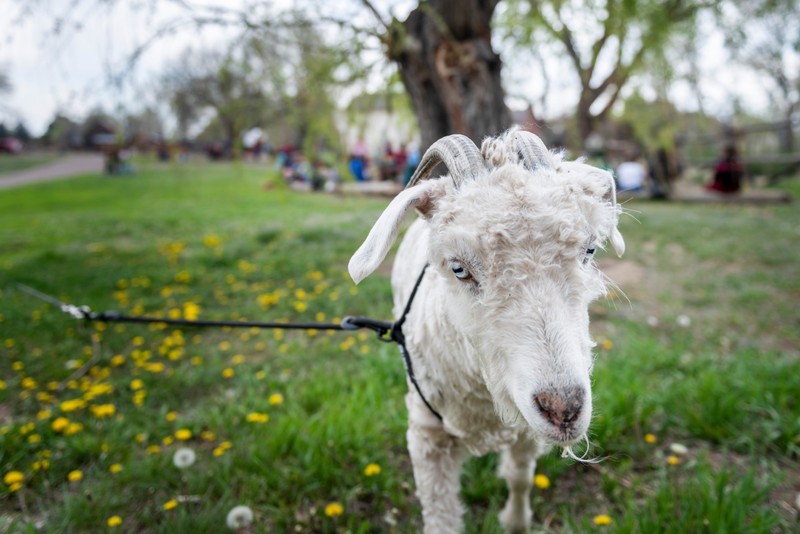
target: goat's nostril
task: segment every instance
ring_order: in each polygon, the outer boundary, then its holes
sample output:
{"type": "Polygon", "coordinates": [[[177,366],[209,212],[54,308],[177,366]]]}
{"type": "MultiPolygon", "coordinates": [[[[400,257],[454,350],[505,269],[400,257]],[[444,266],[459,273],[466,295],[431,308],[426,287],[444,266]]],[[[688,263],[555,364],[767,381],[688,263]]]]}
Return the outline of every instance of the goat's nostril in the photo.
{"type": "Polygon", "coordinates": [[[584,393],[582,388],[576,387],[564,390],[556,391],[557,390],[544,391],[534,395],[534,402],[545,419],[553,425],[562,429],[567,429],[573,425],[580,415],[583,404],[584,393]]]}

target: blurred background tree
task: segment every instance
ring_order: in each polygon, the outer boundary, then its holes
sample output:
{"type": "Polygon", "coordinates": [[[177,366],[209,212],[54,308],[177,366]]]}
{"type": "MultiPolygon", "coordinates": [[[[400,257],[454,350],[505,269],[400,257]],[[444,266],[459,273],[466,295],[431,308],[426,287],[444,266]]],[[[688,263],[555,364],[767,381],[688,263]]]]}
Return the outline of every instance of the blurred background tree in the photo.
{"type": "MultiPolygon", "coordinates": [[[[376,96],[390,108],[412,109],[424,149],[434,140],[450,133],[464,133],[476,141],[518,122],[539,129],[551,142],[584,152],[592,135],[608,138],[627,131],[644,150],[676,149],[678,142],[735,131],[737,121],[781,123],[780,151],[793,154],[800,101],[798,63],[800,24],[793,0],[755,0],[745,3],[729,0],[435,0],[410,3],[370,0],[346,0],[332,4],[300,0],[284,10],[267,0],[239,4],[110,0],[75,0],[52,20],[51,38],[82,31],[85,13],[129,9],[153,13],[172,7],[172,14],[153,25],[123,65],[109,65],[108,78],[112,85],[128,79],[137,62],[161,42],[176,33],[224,27],[229,37],[213,46],[194,45],[166,62],[153,97],[133,110],[117,106],[116,119],[139,115],[149,106],[160,118],[165,136],[171,130],[177,139],[218,140],[234,149],[244,131],[258,125],[273,140],[310,150],[317,146],[344,153],[341,119],[359,111],[376,96]],[[714,54],[723,65],[736,67],[745,83],[715,80],[704,55],[721,34],[724,38],[714,54]],[[767,93],[772,108],[755,114],[742,104],[742,91],[767,93]],[[520,103],[529,108],[520,116],[520,103]]],[[[54,6],[53,0],[18,1],[29,12],[54,6]]],[[[708,141],[702,157],[719,149],[708,141]]],[[[760,150],[770,150],[770,143],[758,144],[760,150]]]]}
{"type": "Polygon", "coordinates": [[[581,89],[575,112],[580,140],[584,143],[609,114],[625,86],[634,75],[658,64],[674,37],[679,34],[692,34],[697,14],[703,9],[716,7],[719,2],[715,0],[609,0],[594,2],[562,0],[508,0],[508,8],[498,23],[505,33],[522,46],[540,47],[549,42],[559,42],[573,76],[581,89]]]}

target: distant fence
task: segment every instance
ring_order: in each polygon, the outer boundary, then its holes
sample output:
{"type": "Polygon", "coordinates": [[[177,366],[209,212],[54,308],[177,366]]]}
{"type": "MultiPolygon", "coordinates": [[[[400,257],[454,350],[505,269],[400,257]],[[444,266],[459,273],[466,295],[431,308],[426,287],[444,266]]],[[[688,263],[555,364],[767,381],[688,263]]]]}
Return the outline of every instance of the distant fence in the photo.
{"type": "Polygon", "coordinates": [[[783,121],[758,123],[740,126],[726,125],[717,133],[688,134],[682,137],[680,145],[680,156],[682,161],[689,166],[702,167],[712,166],[719,158],[725,146],[730,145],[736,146],[749,175],[764,175],[774,178],[797,171],[800,167],[800,151],[796,149],[800,138],[800,119],[783,121]]]}

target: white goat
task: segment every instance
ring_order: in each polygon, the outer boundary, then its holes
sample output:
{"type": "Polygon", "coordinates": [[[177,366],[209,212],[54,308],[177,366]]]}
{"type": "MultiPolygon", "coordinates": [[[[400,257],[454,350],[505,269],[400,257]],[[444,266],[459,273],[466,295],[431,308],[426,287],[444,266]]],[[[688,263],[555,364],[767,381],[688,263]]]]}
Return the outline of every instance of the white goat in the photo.
{"type": "Polygon", "coordinates": [[[595,249],[609,239],[620,256],[625,245],[617,229],[618,214],[613,177],[609,173],[582,163],[561,161],[563,156],[549,152],[539,138],[527,132],[512,129],[500,137],[484,140],[481,151],[467,138],[456,134],[437,141],[426,153],[408,187],[390,203],[348,265],[356,284],[378,267],[398,235],[405,214],[415,207],[421,216],[409,229],[396,255],[392,277],[395,315],[401,315],[423,267],[429,264],[403,328],[421,393],[443,418],[436,417],[413,387],[406,396],[409,424],[407,437],[426,533],[460,532],[462,525],[459,472],[465,456],[502,450],[499,474],[508,481],[509,496],[500,520],[508,531],[528,530],[531,522],[530,493],[536,459],[553,445],[568,447],[585,438],[592,412],[590,376],[593,361],[587,305],[605,292],[604,278],[591,261],[595,249]],[[423,181],[440,162],[446,165],[450,179],[423,181]]]}

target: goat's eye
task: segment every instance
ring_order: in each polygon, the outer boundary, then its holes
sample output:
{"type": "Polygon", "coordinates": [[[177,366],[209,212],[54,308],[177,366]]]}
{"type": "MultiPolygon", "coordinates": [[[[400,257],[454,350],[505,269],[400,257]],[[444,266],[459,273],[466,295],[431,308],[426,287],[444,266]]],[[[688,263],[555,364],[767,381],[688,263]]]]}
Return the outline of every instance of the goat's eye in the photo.
{"type": "Polygon", "coordinates": [[[582,264],[587,264],[592,258],[595,252],[595,248],[593,246],[586,249],[582,262],[584,263],[582,264]]]}
{"type": "Polygon", "coordinates": [[[453,260],[450,264],[450,268],[456,277],[461,280],[470,280],[471,276],[470,272],[459,262],[453,260]]]}

